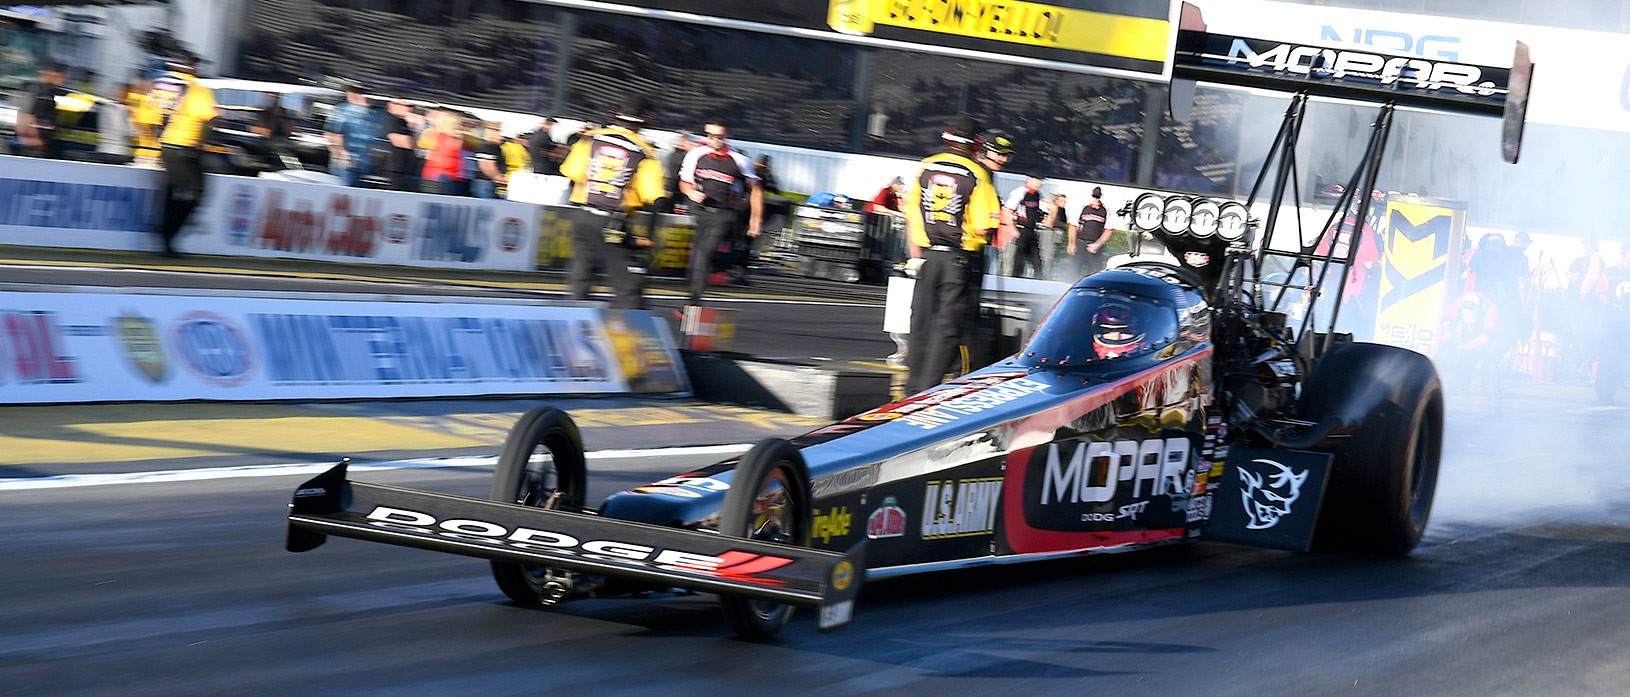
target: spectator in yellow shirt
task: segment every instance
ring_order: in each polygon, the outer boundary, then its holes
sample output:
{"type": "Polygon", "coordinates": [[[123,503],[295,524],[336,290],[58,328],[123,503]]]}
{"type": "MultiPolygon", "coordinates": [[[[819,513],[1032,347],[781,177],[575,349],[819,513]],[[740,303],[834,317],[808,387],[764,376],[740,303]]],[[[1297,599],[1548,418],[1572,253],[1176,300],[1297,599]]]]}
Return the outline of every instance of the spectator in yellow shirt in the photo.
{"type": "Polygon", "coordinates": [[[157,231],[163,244],[163,254],[168,257],[179,257],[173,241],[203,199],[205,191],[205,178],[201,166],[201,147],[206,137],[208,125],[218,114],[212,90],[198,83],[191,61],[174,61],[169,65],[170,71],[155,81],[137,116],[137,122],[147,129],[158,131],[164,175],[164,207],[163,218],[157,231]]]}

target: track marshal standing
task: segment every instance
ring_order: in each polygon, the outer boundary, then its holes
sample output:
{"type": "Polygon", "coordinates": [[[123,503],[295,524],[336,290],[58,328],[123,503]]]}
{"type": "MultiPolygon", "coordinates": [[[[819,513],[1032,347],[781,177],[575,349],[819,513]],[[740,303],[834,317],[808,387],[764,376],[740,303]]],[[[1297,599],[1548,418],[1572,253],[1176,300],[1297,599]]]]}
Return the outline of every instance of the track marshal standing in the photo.
{"type": "Polygon", "coordinates": [[[904,204],[912,257],[907,266],[916,272],[916,285],[913,297],[906,392],[914,394],[938,385],[956,360],[962,321],[967,315],[968,292],[969,266],[980,262],[980,252],[987,243],[989,232],[998,225],[1001,206],[987,169],[974,160],[980,147],[978,124],[970,118],[959,119],[941,134],[949,150],[921,160],[919,172],[910,183],[904,204]]]}
{"type": "Polygon", "coordinates": [[[651,239],[627,234],[629,212],[665,197],[664,171],[653,147],[637,133],[648,119],[645,99],[634,98],[613,114],[614,124],[590,131],[576,141],[560,167],[561,173],[575,183],[570,201],[577,206],[573,222],[573,254],[569,267],[570,296],[575,300],[587,299],[597,266],[608,277],[613,289],[613,309],[642,309],[644,288],[639,275],[630,270],[632,245],[651,246],[651,239]]]}

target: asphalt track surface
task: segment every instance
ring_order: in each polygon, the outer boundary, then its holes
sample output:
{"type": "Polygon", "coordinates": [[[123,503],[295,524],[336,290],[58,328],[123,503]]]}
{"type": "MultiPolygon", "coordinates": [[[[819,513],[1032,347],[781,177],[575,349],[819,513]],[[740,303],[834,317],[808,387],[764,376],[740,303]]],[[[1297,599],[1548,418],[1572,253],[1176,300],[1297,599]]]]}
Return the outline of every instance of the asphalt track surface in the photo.
{"type": "MultiPolygon", "coordinates": [[[[338,435],[295,446],[284,431],[260,437],[183,413],[170,428],[143,424],[110,436],[108,424],[144,422],[106,407],[0,409],[0,457],[22,443],[59,439],[28,462],[0,464],[0,583],[8,610],[0,614],[0,695],[717,695],[731,690],[815,695],[1084,694],[1136,695],[1621,695],[1630,674],[1630,478],[1626,474],[1630,411],[1586,406],[1586,387],[1513,384],[1498,412],[1475,397],[1450,396],[1442,482],[1427,538],[1411,557],[1396,559],[1267,551],[1207,543],[1128,554],[895,579],[866,586],[853,626],[820,635],[806,612],[773,641],[755,644],[730,638],[709,595],[578,602],[547,610],[520,609],[502,598],[479,560],[341,539],[299,556],[282,550],[285,506],[293,489],[342,445],[344,432],[378,422],[398,428],[364,459],[465,457],[389,464],[354,475],[365,480],[482,497],[503,424],[530,403],[524,400],[325,405],[248,405],[303,410],[307,434],[334,418],[338,435]],[[108,459],[89,463],[62,456],[80,433],[103,434],[108,459]],[[118,437],[163,440],[177,452],[156,455],[118,437]],[[306,464],[246,471],[229,465],[306,464]],[[450,434],[476,443],[433,444],[450,434]]],[[[735,441],[808,429],[789,417],[677,401],[564,399],[561,405],[593,422],[586,438],[594,450],[735,441]]],[[[728,456],[681,452],[606,452],[590,462],[591,499],[728,456]]]]}

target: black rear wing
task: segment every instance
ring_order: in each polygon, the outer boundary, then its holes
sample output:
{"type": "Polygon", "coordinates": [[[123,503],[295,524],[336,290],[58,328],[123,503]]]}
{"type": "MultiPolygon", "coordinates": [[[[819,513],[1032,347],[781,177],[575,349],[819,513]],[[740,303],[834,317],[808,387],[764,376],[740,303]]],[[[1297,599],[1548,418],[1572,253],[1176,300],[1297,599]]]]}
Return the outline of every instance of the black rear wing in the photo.
{"type": "Polygon", "coordinates": [[[662,587],[743,596],[779,603],[820,609],[820,630],[827,631],[848,622],[863,574],[859,547],[843,554],[689,530],[346,480],[347,460],[299,487],[289,505],[287,550],[300,553],[315,548],[332,535],[643,582],[662,587]]]}
{"type": "Polygon", "coordinates": [[[1502,116],[1512,91],[1511,68],[1473,65],[1416,56],[1386,54],[1367,50],[1341,49],[1188,30],[1179,32],[1175,52],[1174,77],[1288,92],[1305,92],[1311,95],[1376,102],[1393,102],[1399,105],[1461,113],[1502,116]]]}

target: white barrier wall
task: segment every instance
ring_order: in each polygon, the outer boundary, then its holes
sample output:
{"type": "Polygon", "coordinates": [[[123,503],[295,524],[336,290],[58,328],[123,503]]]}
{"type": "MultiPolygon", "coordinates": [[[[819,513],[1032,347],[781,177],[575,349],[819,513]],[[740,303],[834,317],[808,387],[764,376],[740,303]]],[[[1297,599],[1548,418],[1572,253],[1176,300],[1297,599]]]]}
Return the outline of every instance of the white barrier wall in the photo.
{"type": "MultiPolygon", "coordinates": [[[[307,259],[433,267],[531,270],[536,257],[538,206],[521,202],[363,189],[210,174],[205,199],[178,240],[178,249],[188,253],[307,259]]],[[[0,244],[148,251],[159,248],[154,229],[162,215],[159,173],[141,168],[0,156],[0,244]]]]}
{"type": "Polygon", "coordinates": [[[295,300],[260,297],[204,297],[87,292],[0,292],[0,404],[104,401],[281,400],[689,391],[681,363],[667,325],[646,311],[605,311],[594,308],[478,303],[295,300]]]}

